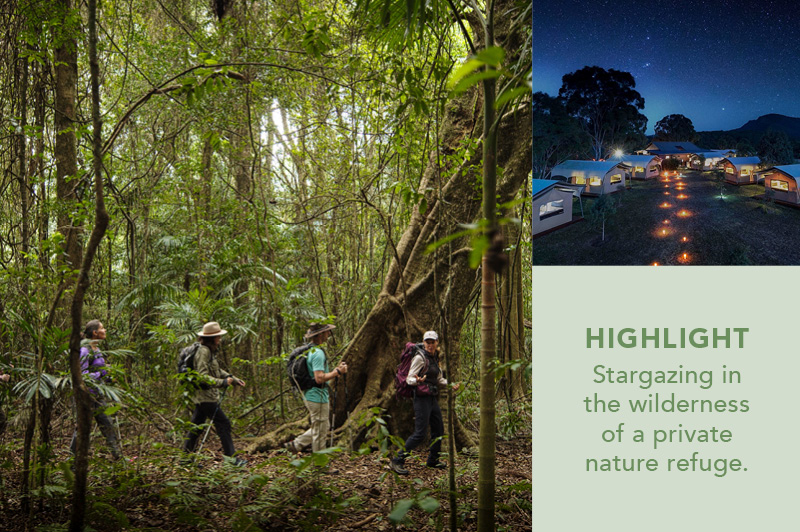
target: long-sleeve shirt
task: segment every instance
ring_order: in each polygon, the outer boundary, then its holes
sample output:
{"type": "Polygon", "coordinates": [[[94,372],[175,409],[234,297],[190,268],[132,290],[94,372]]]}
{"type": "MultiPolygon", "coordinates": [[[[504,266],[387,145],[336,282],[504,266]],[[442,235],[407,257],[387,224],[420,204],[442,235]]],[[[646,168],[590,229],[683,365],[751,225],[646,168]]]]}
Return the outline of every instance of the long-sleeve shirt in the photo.
{"type": "Polygon", "coordinates": [[[218,402],[220,398],[219,388],[223,388],[227,386],[227,378],[233,376],[229,373],[221,369],[217,358],[213,355],[208,347],[201,345],[198,349],[194,356],[194,367],[196,372],[204,377],[205,379],[212,387],[208,389],[197,389],[193,398],[193,403],[197,404],[207,402],[218,402]]]}
{"type": "MultiPolygon", "coordinates": [[[[413,357],[410,367],[408,375],[406,379],[407,384],[411,386],[417,386],[419,382],[417,378],[425,368],[425,358],[423,354],[419,353],[413,357]]],[[[441,370],[438,370],[437,381],[439,385],[444,386],[448,384],[447,380],[444,378],[441,370]]],[[[426,382],[430,382],[430,378],[426,378],[426,382]]]]}
{"type": "Polygon", "coordinates": [[[94,380],[98,382],[106,382],[111,381],[106,368],[106,362],[101,351],[92,349],[91,346],[81,346],[80,353],[81,369],[83,374],[88,374],[94,380]]]}

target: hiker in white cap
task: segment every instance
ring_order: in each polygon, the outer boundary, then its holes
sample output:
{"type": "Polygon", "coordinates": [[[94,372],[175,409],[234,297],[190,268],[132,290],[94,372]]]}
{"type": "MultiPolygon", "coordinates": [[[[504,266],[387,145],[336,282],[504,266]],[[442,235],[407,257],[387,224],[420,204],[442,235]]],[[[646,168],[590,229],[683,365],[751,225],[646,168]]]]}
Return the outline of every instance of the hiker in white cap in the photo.
{"type": "Polygon", "coordinates": [[[347,364],[342,362],[330,372],[326,355],[322,346],[330,337],[335,326],[330,324],[326,325],[322,324],[312,323],[304,337],[315,345],[308,351],[307,360],[309,373],[318,385],[304,391],[304,402],[310,413],[310,428],[305,432],[294,439],[286,443],[285,447],[291,452],[295,453],[310,445],[314,453],[326,448],[325,441],[330,426],[329,415],[329,392],[326,383],[347,372],[347,364]]]}
{"type": "MultiPolygon", "coordinates": [[[[192,399],[195,407],[191,422],[196,427],[189,432],[183,446],[183,450],[190,453],[194,451],[198,438],[202,431],[199,426],[205,423],[210,418],[221,441],[224,456],[233,457],[235,451],[231,433],[231,423],[220,407],[220,389],[235,385],[245,386],[245,382],[220,368],[216,355],[221,341],[221,337],[228,333],[216,322],[208,322],[197,334],[200,345],[195,354],[193,363],[194,369],[202,377],[206,384],[197,389],[192,399]]],[[[246,461],[237,457],[234,462],[237,465],[246,465],[246,461]]]]}
{"type": "MultiPolygon", "coordinates": [[[[441,449],[441,438],[444,434],[444,427],[442,414],[438,401],[439,387],[448,386],[448,381],[444,378],[439,365],[439,359],[440,355],[438,334],[434,331],[428,331],[423,334],[424,349],[419,349],[412,360],[406,381],[408,385],[416,388],[413,401],[415,417],[415,424],[414,431],[405,442],[405,449],[400,451],[396,457],[392,459],[390,466],[398,474],[407,475],[408,471],[404,468],[405,460],[410,452],[422,443],[430,426],[432,443],[430,447],[426,465],[431,468],[440,469],[446,468],[446,464],[438,460],[441,449]]],[[[451,386],[454,391],[460,387],[457,383],[451,386]]]]}

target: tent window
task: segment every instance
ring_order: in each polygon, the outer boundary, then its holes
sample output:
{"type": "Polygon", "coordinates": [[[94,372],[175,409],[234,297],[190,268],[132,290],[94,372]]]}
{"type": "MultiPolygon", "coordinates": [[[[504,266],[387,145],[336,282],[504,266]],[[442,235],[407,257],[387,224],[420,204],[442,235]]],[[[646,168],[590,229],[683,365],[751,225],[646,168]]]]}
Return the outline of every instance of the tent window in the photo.
{"type": "Polygon", "coordinates": [[[740,175],[745,176],[750,175],[750,169],[746,168],[742,168],[740,175]]]}
{"type": "Polygon", "coordinates": [[[610,179],[610,183],[613,184],[618,183],[622,181],[622,178],[620,174],[613,174],[610,179]]]}
{"type": "Polygon", "coordinates": [[[774,179],[772,179],[770,183],[771,188],[777,190],[787,191],[789,190],[789,186],[788,182],[780,180],[774,179]]]}
{"type": "Polygon", "coordinates": [[[601,186],[602,184],[602,179],[598,177],[591,177],[589,182],[590,186],[601,186]]]}
{"type": "Polygon", "coordinates": [[[637,166],[636,168],[635,166],[635,172],[638,173],[643,173],[644,171],[644,167],[637,166]]]}
{"type": "Polygon", "coordinates": [[[574,177],[575,181],[575,184],[584,185],[586,184],[586,178],[581,176],[576,176],[574,177]]]}
{"type": "Polygon", "coordinates": [[[733,174],[735,173],[735,169],[731,166],[727,166],[725,171],[729,174],[733,174]]]}
{"type": "Polygon", "coordinates": [[[564,212],[563,203],[564,205],[564,200],[558,200],[549,202],[540,206],[539,213],[539,219],[543,220],[550,217],[555,216],[564,212]]]}

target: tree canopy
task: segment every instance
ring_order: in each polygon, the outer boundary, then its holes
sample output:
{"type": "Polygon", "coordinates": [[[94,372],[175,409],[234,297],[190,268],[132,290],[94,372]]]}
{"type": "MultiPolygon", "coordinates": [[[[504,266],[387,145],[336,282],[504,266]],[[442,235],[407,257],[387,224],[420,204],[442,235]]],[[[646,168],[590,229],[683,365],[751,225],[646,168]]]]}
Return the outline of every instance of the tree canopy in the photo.
{"type": "Polygon", "coordinates": [[[581,69],[563,76],[559,95],[565,102],[566,108],[570,115],[578,119],[592,141],[592,148],[596,159],[606,158],[614,149],[622,149],[626,151],[643,143],[647,119],[640,111],[644,108],[644,99],[639,92],[635,90],[636,82],[630,73],[611,69],[607,70],[597,66],[587,66],[581,69]]]}
{"type": "Polygon", "coordinates": [[[687,141],[694,142],[697,136],[692,121],[688,118],[681,114],[670,114],[659,120],[655,127],[655,140],[668,141],[687,141]]]}

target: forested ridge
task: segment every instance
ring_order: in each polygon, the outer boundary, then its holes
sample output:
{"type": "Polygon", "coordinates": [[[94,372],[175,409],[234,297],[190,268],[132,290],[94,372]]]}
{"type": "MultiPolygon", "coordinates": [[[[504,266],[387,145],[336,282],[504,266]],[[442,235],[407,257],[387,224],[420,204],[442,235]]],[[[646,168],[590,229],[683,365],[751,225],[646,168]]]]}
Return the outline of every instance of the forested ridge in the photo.
{"type": "Polygon", "coordinates": [[[442,530],[530,530],[530,371],[531,257],[529,187],[531,168],[530,1],[272,1],[4,0],[0,5],[3,34],[0,50],[0,375],[10,375],[0,386],[0,504],[8,530],[442,530]],[[423,446],[412,457],[407,478],[390,471],[388,462],[415,426],[411,402],[395,398],[394,374],[405,342],[420,342],[426,330],[439,331],[446,378],[462,386],[439,400],[445,415],[444,458],[451,470],[425,469],[423,446]],[[247,384],[227,389],[223,401],[243,468],[224,458],[213,427],[201,450],[187,458],[180,446],[191,424],[193,387],[177,371],[178,354],[212,320],[227,330],[218,353],[219,365],[247,384]],[[283,445],[308,427],[306,406],[287,381],[286,358],[314,322],[337,326],[325,349],[332,367],[344,360],[350,370],[330,382],[331,447],[322,453],[289,453],[283,445]],[[80,332],[91,319],[102,321],[108,336],[99,344],[110,374],[101,385],[83,373],[80,332]],[[90,408],[96,394],[107,399],[123,458],[114,461],[90,408]],[[68,448],[76,431],[75,457],[68,448]]]}

